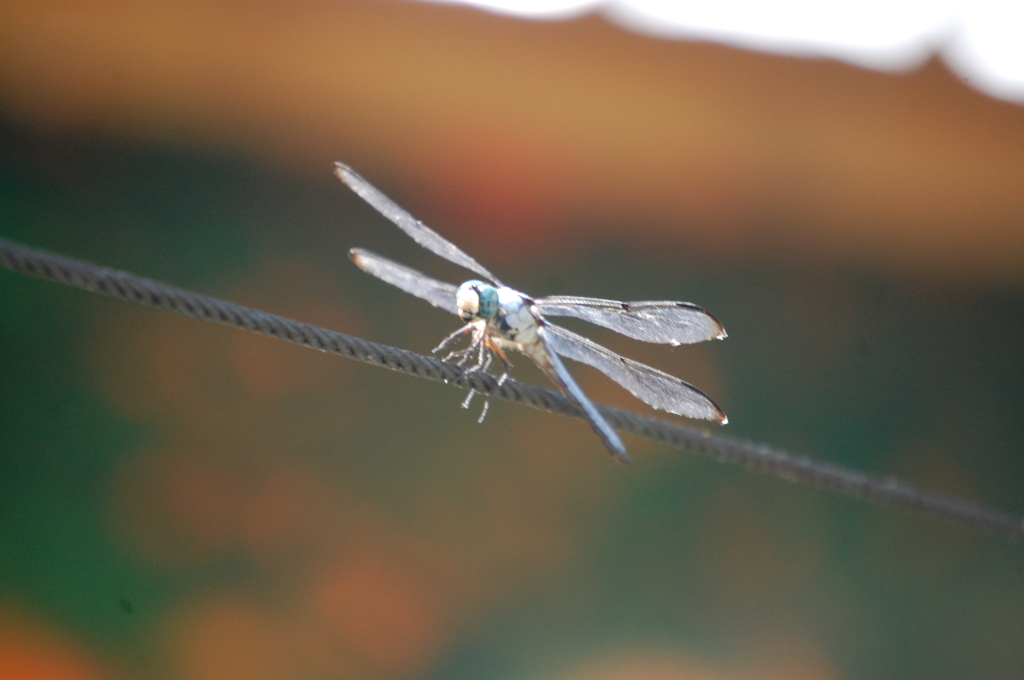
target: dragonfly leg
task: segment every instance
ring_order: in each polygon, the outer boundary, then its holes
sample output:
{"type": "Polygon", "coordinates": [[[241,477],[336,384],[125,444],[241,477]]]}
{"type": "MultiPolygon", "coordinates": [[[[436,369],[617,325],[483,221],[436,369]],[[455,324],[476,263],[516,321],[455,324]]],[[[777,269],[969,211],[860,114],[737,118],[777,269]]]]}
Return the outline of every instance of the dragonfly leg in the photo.
{"type": "Polygon", "coordinates": [[[462,366],[477,348],[482,340],[481,339],[481,331],[476,331],[470,345],[466,348],[449,352],[443,359],[445,361],[450,361],[454,358],[458,358],[457,365],[462,366]]]}
{"type": "Polygon", "coordinates": [[[473,371],[482,371],[486,372],[487,364],[489,364],[490,351],[488,350],[486,342],[482,342],[480,346],[477,364],[474,366],[473,371]]]}
{"type": "MultiPolygon", "coordinates": [[[[486,397],[483,408],[477,422],[482,424],[489,410],[490,399],[486,397]]],[[[470,390],[470,391],[466,398],[462,404],[462,408],[468,409],[474,396],[478,393],[474,390],[470,390]]]]}
{"type": "Polygon", "coordinates": [[[475,326],[471,323],[460,328],[442,340],[440,344],[431,351],[435,354],[443,349],[453,340],[459,336],[471,331],[475,326]]]}
{"type": "Polygon", "coordinates": [[[468,351],[464,349],[450,352],[442,358],[445,361],[451,361],[453,358],[464,357],[468,351]]]}
{"type": "Polygon", "coordinates": [[[509,377],[510,373],[511,365],[507,360],[503,361],[504,362],[504,370],[498,378],[497,383],[497,387],[500,388],[509,377]]]}
{"type": "Polygon", "coordinates": [[[487,372],[489,368],[493,361],[494,354],[488,350],[485,361],[481,369],[483,372],[487,372]]]}
{"type": "MultiPolygon", "coordinates": [[[[481,329],[468,348],[450,353],[445,361],[454,356],[461,357],[458,365],[463,366],[476,351],[477,360],[474,365],[464,370],[464,375],[480,372],[487,372],[496,356],[501,360],[505,370],[497,382],[499,388],[508,377],[511,365],[501,348],[492,342],[485,330],[481,329]]],[[[483,422],[489,410],[490,398],[485,396],[485,402],[478,420],[478,424],[483,422]]],[[[469,393],[462,404],[462,408],[469,408],[473,398],[478,391],[471,388],[469,393]]]]}
{"type": "Polygon", "coordinates": [[[501,361],[503,365],[503,373],[498,377],[497,386],[499,389],[507,379],[508,379],[512,365],[500,347],[492,343],[490,348],[493,352],[501,361]]]}
{"type": "Polygon", "coordinates": [[[455,363],[460,366],[464,363],[466,358],[470,351],[469,349],[464,349],[451,352],[443,357],[443,361],[449,362],[455,359],[459,359],[455,363]]]}
{"type": "Polygon", "coordinates": [[[481,342],[478,351],[477,363],[471,367],[465,370],[465,375],[482,371],[486,372],[487,369],[491,362],[491,352],[487,346],[487,342],[481,342]]]}
{"type": "MultiPolygon", "coordinates": [[[[468,361],[477,350],[483,346],[485,334],[482,332],[475,337],[469,347],[464,350],[450,353],[445,359],[446,361],[450,357],[455,356],[459,356],[460,358],[456,364],[461,367],[468,361]]],[[[467,372],[474,372],[473,369],[467,372]]]]}
{"type": "MultiPolygon", "coordinates": [[[[480,346],[478,360],[476,364],[465,372],[471,373],[480,371],[486,373],[492,364],[498,350],[493,347],[492,343],[485,339],[480,346]]],[[[487,396],[477,422],[481,424],[483,423],[489,410],[490,402],[489,396],[487,396]]],[[[472,396],[472,392],[464,404],[467,408],[472,396]]],[[[502,360],[507,363],[504,357],[502,360]]]]}

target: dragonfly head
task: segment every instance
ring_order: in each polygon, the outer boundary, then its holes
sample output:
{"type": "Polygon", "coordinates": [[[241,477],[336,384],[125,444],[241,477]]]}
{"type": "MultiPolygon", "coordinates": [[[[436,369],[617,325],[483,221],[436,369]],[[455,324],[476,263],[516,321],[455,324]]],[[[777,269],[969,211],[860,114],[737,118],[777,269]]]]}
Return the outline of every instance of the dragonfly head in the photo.
{"type": "Polygon", "coordinates": [[[490,320],[497,314],[499,304],[496,287],[478,280],[469,280],[460,286],[456,294],[456,302],[460,317],[464,321],[468,322],[478,319],[490,320]]]}

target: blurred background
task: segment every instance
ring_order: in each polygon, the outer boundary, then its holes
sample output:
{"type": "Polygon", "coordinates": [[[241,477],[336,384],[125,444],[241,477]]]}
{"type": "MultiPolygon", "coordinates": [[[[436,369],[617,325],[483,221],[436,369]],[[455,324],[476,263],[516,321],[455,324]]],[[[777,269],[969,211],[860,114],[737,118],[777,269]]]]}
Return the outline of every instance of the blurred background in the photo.
{"type": "MultiPolygon", "coordinates": [[[[723,320],[729,339],[690,347],[648,346],[574,323],[596,341],[695,383],[725,408],[730,425],[693,425],[771,444],[1024,513],[1024,112],[1011,90],[977,86],[953,50],[922,49],[887,65],[805,46],[760,53],[692,31],[633,31],[637,24],[583,5],[544,21],[456,5],[348,0],[0,3],[0,236],[132,272],[383,343],[427,353],[457,320],[356,270],[347,249],[362,246],[456,283],[467,275],[416,246],[336,180],[329,163],[343,160],[517,288],[533,293],[690,300],[723,320]]],[[[303,680],[321,679],[700,680],[1018,677],[1024,676],[1024,552],[1004,538],[762,477],[628,437],[634,467],[615,465],[584,423],[496,402],[483,426],[459,407],[461,391],[258,337],[0,271],[0,676],[6,679],[303,680]]],[[[581,386],[597,400],[645,412],[641,404],[590,368],[575,367],[581,386]]],[[[516,377],[544,384],[544,378],[519,359],[516,377]]]]}

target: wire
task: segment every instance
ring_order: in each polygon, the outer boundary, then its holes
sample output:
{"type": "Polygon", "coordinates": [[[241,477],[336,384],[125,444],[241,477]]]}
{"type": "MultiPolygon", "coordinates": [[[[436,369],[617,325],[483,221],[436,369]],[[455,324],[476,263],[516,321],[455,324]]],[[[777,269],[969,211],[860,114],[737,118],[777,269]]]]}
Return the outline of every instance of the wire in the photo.
{"type": "MultiPolygon", "coordinates": [[[[132,302],[287,340],[293,343],[475,391],[562,415],[582,418],[582,413],[562,395],[530,384],[507,380],[500,386],[492,375],[480,373],[465,375],[460,367],[443,361],[242,306],[121,271],[27,247],[0,238],[0,265],[21,272],[132,302]]],[[[910,508],[1018,537],[1024,536],[1024,521],[1005,513],[962,499],[931,491],[892,477],[879,477],[765,446],[707,433],[611,407],[597,405],[608,422],[618,430],[749,469],[863,499],[910,508]]]]}

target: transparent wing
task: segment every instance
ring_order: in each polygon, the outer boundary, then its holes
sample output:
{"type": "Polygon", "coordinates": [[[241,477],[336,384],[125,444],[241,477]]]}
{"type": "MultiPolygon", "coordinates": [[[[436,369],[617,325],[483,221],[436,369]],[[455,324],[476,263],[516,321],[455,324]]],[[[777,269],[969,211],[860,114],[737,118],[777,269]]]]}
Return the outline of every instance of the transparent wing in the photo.
{"type": "Polygon", "coordinates": [[[629,465],[631,461],[619,436],[579,387],[561,361],[551,342],[551,338],[546,332],[548,327],[540,327],[537,333],[545,347],[545,352],[532,352],[528,354],[570,400],[580,407],[592,428],[602,441],[610,453],[620,462],[629,465]]]}
{"type": "Polygon", "coordinates": [[[353,249],[348,253],[353,262],[362,269],[380,279],[428,302],[434,306],[457,315],[456,298],[457,286],[433,279],[415,270],[362,249],[353,249]]]}
{"type": "Polygon", "coordinates": [[[687,417],[728,422],[724,412],[702,391],[682,380],[658,370],[623,357],[577,334],[549,323],[545,327],[548,344],[557,353],[567,358],[593,366],[621,385],[634,395],[654,408],[687,417]]]}
{"type": "Polygon", "coordinates": [[[699,306],[687,302],[654,301],[624,302],[583,297],[561,296],[553,296],[535,300],[535,306],[540,313],[547,316],[571,316],[611,329],[629,337],[651,343],[688,344],[727,337],[724,328],[718,320],[699,306]]]}
{"type": "Polygon", "coordinates": [[[434,253],[454,263],[478,274],[501,286],[500,281],[484,267],[456,246],[428,227],[399,206],[346,165],[335,162],[335,174],[357,194],[411,237],[415,242],[434,253]]]}

